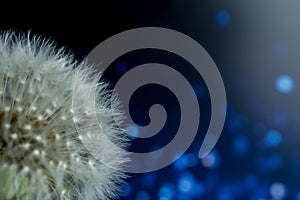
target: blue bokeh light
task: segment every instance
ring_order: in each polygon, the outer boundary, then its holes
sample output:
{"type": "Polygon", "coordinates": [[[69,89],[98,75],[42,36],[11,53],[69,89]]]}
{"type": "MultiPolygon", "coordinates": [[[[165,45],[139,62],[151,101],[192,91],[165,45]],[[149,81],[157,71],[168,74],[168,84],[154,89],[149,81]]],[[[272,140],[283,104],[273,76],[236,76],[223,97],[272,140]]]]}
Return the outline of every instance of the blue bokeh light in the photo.
{"type": "Polygon", "coordinates": [[[281,141],[282,141],[282,137],[280,132],[276,130],[272,130],[268,131],[268,132],[265,138],[265,141],[268,146],[274,147],[280,145],[281,141]]]}
{"type": "Polygon", "coordinates": [[[178,170],[183,170],[187,168],[188,167],[192,167],[196,165],[198,161],[198,159],[194,154],[190,154],[188,153],[183,155],[173,163],[173,166],[178,170]]]}
{"type": "Polygon", "coordinates": [[[184,178],[180,179],[180,180],[178,184],[178,188],[180,192],[186,193],[190,192],[193,187],[193,184],[191,179],[187,178],[184,178]]]}
{"type": "Polygon", "coordinates": [[[173,185],[169,184],[168,184],[164,185],[164,186],[160,188],[158,195],[159,195],[159,199],[162,200],[168,200],[172,199],[175,195],[176,191],[173,185]]]}
{"type": "Polygon", "coordinates": [[[219,156],[216,151],[213,151],[209,153],[206,157],[202,159],[202,163],[204,167],[209,168],[216,168],[219,164],[220,160],[219,156]]]}
{"type": "Polygon", "coordinates": [[[296,197],[295,198],[296,200],[300,200],[300,191],[296,193],[296,197]]]}
{"type": "Polygon", "coordinates": [[[234,146],[233,144],[234,152],[238,155],[244,155],[247,151],[249,147],[249,141],[246,137],[242,136],[238,136],[234,141],[234,146]]]}
{"type": "Polygon", "coordinates": [[[177,187],[178,187],[179,192],[186,194],[188,194],[192,192],[195,187],[195,181],[192,175],[187,173],[188,174],[185,174],[179,179],[177,187]]]}
{"type": "Polygon", "coordinates": [[[286,75],[280,75],[276,80],[276,81],[275,85],[277,90],[282,93],[290,93],[294,88],[294,81],[290,76],[286,75]]]}
{"type": "Polygon", "coordinates": [[[273,183],[270,187],[270,193],[273,198],[278,200],[283,199],[284,199],[284,198],[286,194],[286,190],[285,186],[282,183],[277,182],[273,183]]]}
{"type": "Polygon", "coordinates": [[[179,194],[175,196],[179,196],[178,195],[182,198],[193,199],[191,198],[196,197],[198,198],[204,194],[206,189],[204,184],[201,182],[197,181],[193,175],[189,173],[183,173],[183,174],[178,181],[177,186],[177,187],[179,194]]]}
{"type": "Polygon", "coordinates": [[[224,11],[219,11],[216,15],[216,23],[221,26],[225,26],[229,24],[231,20],[230,14],[226,11],[222,10],[224,11]]]}

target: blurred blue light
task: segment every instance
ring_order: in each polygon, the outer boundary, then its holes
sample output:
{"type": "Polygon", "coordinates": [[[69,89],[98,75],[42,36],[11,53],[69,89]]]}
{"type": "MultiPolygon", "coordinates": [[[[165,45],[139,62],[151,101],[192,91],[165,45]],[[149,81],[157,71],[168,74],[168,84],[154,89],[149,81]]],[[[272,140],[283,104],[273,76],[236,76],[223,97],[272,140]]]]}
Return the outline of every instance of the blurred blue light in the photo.
{"type": "Polygon", "coordinates": [[[164,186],[160,188],[159,192],[159,196],[160,200],[168,200],[172,199],[175,194],[176,191],[175,190],[173,186],[174,185],[167,184],[165,185],[164,186]]]}
{"type": "Polygon", "coordinates": [[[214,168],[218,166],[219,164],[219,157],[216,151],[213,151],[211,152],[205,157],[201,160],[204,167],[209,168],[214,168]]]}
{"type": "Polygon", "coordinates": [[[295,199],[298,200],[300,200],[300,191],[298,192],[297,193],[295,199]]]}
{"type": "Polygon", "coordinates": [[[195,181],[192,175],[190,174],[185,174],[187,175],[183,175],[179,180],[178,183],[177,187],[178,185],[178,190],[182,193],[191,193],[192,191],[195,187],[195,181]]]}
{"type": "Polygon", "coordinates": [[[276,81],[275,85],[277,90],[282,93],[287,93],[291,92],[294,88],[294,82],[293,80],[290,76],[286,75],[280,75],[276,80],[276,81]]]}
{"type": "Polygon", "coordinates": [[[142,192],[139,192],[136,196],[135,200],[150,200],[149,194],[145,192],[141,191],[142,192]]]}
{"type": "Polygon", "coordinates": [[[189,190],[191,190],[193,186],[191,180],[189,179],[184,178],[180,179],[180,180],[178,184],[178,187],[180,191],[181,192],[186,193],[187,191],[187,193],[191,191],[189,190]]]}
{"type": "Polygon", "coordinates": [[[162,196],[164,197],[159,197],[159,200],[170,200],[172,199],[162,196]]]}
{"type": "Polygon", "coordinates": [[[270,188],[270,192],[271,196],[275,199],[282,199],[284,198],[286,194],[286,190],[285,186],[281,183],[276,182],[272,184],[270,188]]]}
{"type": "Polygon", "coordinates": [[[216,23],[221,26],[225,26],[229,24],[231,19],[229,13],[226,11],[219,11],[216,15],[216,23]]]}
{"type": "Polygon", "coordinates": [[[272,130],[268,131],[268,132],[265,138],[265,143],[266,141],[267,145],[272,146],[272,147],[277,146],[281,143],[282,139],[282,137],[279,131],[275,130],[272,130]]]}
{"type": "Polygon", "coordinates": [[[120,74],[124,74],[128,69],[128,64],[127,63],[123,61],[120,61],[116,63],[115,66],[115,71],[120,74]]]}
{"type": "Polygon", "coordinates": [[[198,160],[195,155],[191,154],[185,154],[182,156],[173,163],[174,167],[178,170],[183,170],[187,167],[191,167],[196,165],[198,160]]]}
{"type": "Polygon", "coordinates": [[[245,154],[247,151],[249,146],[249,142],[247,138],[243,136],[239,136],[234,140],[234,144],[233,147],[236,154],[241,155],[245,154]]]}

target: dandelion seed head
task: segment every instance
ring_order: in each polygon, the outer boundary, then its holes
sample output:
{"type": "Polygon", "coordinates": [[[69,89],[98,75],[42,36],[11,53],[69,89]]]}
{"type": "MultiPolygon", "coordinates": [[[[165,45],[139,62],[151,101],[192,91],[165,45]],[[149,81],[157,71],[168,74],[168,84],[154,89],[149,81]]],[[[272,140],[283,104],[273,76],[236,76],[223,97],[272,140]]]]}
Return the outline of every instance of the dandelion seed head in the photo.
{"type": "Polygon", "coordinates": [[[124,150],[127,146],[127,139],[122,129],[114,126],[113,119],[122,119],[117,100],[111,102],[111,106],[107,104],[108,100],[105,83],[98,83],[100,76],[96,77],[85,62],[79,63],[73,60],[72,55],[66,55],[63,49],[57,49],[48,41],[36,37],[24,36],[19,36],[13,33],[3,33],[0,37],[0,149],[0,193],[4,199],[71,199],[90,200],[99,199],[108,200],[117,196],[118,184],[122,183],[125,176],[124,172],[125,166],[128,161],[128,152],[124,150]],[[79,123],[83,130],[93,127],[97,127],[88,132],[88,140],[95,146],[93,150],[103,157],[100,163],[85,147],[74,123],[79,123]],[[90,91],[92,87],[97,88],[96,111],[91,111],[90,107],[94,99],[89,97],[85,91],[90,91]],[[75,81],[78,86],[76,96],[81,103],[72,107],[72,97],[75,81]],[[95,113],[101,120],[96,122],[92,121],[87,113],[95,113]],[[115,146],[106,143],[99,134],[105,135],[115,146]],[[74,118],[74,110],[79,114],[80,118],[74,118]]]}

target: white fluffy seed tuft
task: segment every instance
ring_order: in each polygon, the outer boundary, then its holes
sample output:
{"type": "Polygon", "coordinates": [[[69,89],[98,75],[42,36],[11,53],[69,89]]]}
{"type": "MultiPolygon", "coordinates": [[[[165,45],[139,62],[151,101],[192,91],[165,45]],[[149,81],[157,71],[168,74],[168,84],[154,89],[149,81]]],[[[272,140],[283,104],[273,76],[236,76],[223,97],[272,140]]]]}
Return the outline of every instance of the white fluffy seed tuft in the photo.
{"type": "Polygon", "coordinates": [[[86,62],[78,63],[74,61],[71,55],[66,55],[63,49],[57,49],[49,42],[36,37],[26,36],[18,36],[13,33],[3,33],[0,37],[0,162],[0,189],[1,199],[13,200],[30,199],[42,199],[49,200],[53,199],[106,200],[117,197],[118,186],[125,177],[125,166],[128,162],[127,141],[123,130],[115,125],[114,120],[123,120],[117,100],[110,102],[106,84],[99,81],[101,74],[94,74],[86,62]],[[82,141],[82,136],[78,134],[75,123],[80,124],[81,134],[88,135],[87,140],[93,147],[93,152],[97,152],[102,158],[101,162],[94,157],[92,153],[88,151],[82,141]],[[93,98],[86,92],[96,88],[96,110],[91,109],[93,98]],[[96,122],[92,121],[88,113],[95,113],[99,120],[96,122]],[[72,105],[72,98],[76,90],[76,99],[80,104],[72,105]],[[108,138],[110,143],[105,140],[101,140],[104,136],[108,138]],[[73,117],[75,110],[77,117],[73,117]]]}

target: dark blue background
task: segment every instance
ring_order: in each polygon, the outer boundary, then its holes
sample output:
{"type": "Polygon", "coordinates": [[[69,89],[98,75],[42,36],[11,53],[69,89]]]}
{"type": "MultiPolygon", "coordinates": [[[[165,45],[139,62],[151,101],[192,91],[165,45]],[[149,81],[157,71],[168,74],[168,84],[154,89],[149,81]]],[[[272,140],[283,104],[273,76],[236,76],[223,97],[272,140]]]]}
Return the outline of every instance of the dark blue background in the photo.
{"type": "MultiPolygon", "coordinates": [[[[210,119],[210,99],[205,83],[189,64],[175,55],[157,50],[140,50],[125,55],[116,60],[105,74],[105,79],[114,84],[126,71],[139,64],[150,62],[164,63],[180,71],[191,81],[198,98],[201,110],[201,120],[197,138],[184,156],[168,167],[155,172],[142,174],[131,174],[126,184],[122,187],[121,199],[142,200],[157,199],[161,200],[208,199],[226,200],[237,199],[263,200],[268,199],[300,199],[300,137],[299,102],[300,32],[300,2],[295,0],[280,1],[276,0],[256,0],[248,1],[238,0],[226,1],[214,0],[210,1],[194,0],[163,0],[99,1],[98,5],[90,1],[74,2],[67,2],[18,0],[1,3],[0,22],[0,30],[9,30],[30,31],[34,34],[43,35],[56,41],[58,46],[66,46],[67,50],[74,52],[78,59],[82,59],[97,45],[105,39],[115,34],[128,29],[146,26],[157,26],[177,30],[193,38],[205,48],[216,63],[223,78],[228,98],[228,113],[224,129],[220,139],[213,151],[205,158],[200,160],[197,155],[210,119]]],[[[180,114],[177,101],[172,93],[165,88],[155,85],[149,85],[143,87],[133,95],[131,105],[132,116],[141,124],[149,122],[147,116],[147,107],[154,103],[162,103],[168,112],[167,122],[162,132],[150,139],[133,139],[131,151],[138,152],[147,152],[167,144],[176,133],[180,114]]],[[[130,126],[131,130],[139,130],[134,126],[130,126]]]]}

